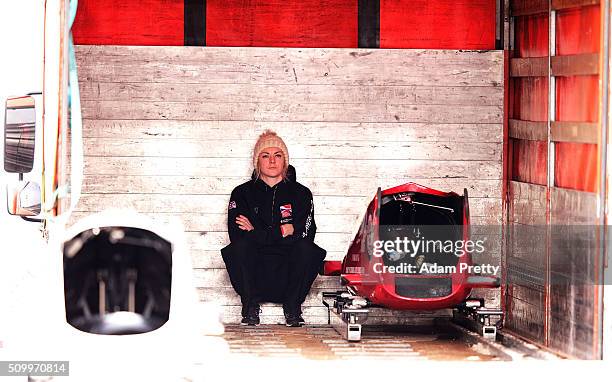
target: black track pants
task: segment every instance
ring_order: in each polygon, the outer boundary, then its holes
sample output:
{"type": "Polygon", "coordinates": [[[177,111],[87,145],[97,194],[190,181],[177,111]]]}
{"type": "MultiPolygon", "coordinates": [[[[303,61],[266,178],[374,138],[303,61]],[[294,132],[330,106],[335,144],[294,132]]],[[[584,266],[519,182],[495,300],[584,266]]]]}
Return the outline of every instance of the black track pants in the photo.
{"type": "Polygon", "coordinates": [[[322,265],[326,252],[311,241],[303,239],[287,245],[283,245],[259,247],[246,240],[238,240],[225,247],[221,251],[232,286],[240,296],[244,309],[250,304],[254,305],[264,302],[282,303],[285,308],[291,311],[297,311],[305,299],[322,265]]]}

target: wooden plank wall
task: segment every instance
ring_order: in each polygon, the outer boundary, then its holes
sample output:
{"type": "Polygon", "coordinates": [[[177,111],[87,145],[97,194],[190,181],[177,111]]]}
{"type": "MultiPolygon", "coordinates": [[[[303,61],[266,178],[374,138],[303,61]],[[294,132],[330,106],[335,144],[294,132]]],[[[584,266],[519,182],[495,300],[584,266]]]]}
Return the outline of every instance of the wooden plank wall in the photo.
{"type": "Polygon", "coordinates": [[[546,234],[547,194],[546,186],[515,181],[510,181],[508,193],[510,198],[508,207],[509,211],[507,250],[505,254],[506,276],[507,280],[505,302],[505,328],[525,338],[541,344],[546,336],[546,321],[547,311],[546,306],[547,238],[546,234]]]}
{"type": "MultiPolygon", "coordinates": [[[[551,245],[551,271],[549,346],[565,354],[581,359],[601,359],[600,337],[600,285],[593,276],[603,271],[595,225],[599,222],[598,192],[601,178],[600,158],[601,154],[600,123],[600,85],[601,77],[597,68],[594,72],[580,71],[585,65],[578,65],[579,69],[556,78],[556,97],[555,120],[562,121],[584,123],[578,132],[582,134],[585,124],[594,124],[595,140],[588,143],[580,142],[555,142],[554,182],[555,188],[551,189],[550,220],[553,227],[566,225],[572,227],[583,225],[588,228],[581,232],[575,230],[565,242],[553,241],[551,245]]],[[[556,11],[556,55],[567,57],[578,55],[594,55],[598,64],[601,45],[601,10],[603,3],[584,1],[578,6],[556,11]]]]}
{"type": "MultiPolygon", "coordinates": [[[[534,138],[535,124],[542,123],[546,124],[548,120],[548,103],[549,89],[548,70],[546,66],[543,73],[533,71],[533,76],[520,77],[511,72],[510,87],[510,104],[509,117],[514,124],[526,124],[528,134],[513,134],[511,129],[509,144],[512,154],[509,159],[508,212],[508,226],[509,238],[505,255],[506,275],[507,282],[504,305],[505,311],[505,327],[524,338],[544,345],[547,331],[547,305],[546,284],[547,244],[546,235],[536,241],[530,234],[547,225],[547,186],[548,156],[547,131],[542,135],[534,138]]],[[[528,12],[524,15],[519,12],[519,6],[528,7],[536,7],[536,3],[529,1],[512,1],[515,30],[513,60],[543,58],[548,66],[549,42],[549,27],[548,4],[540,8],[547,11],[536,13],[528,12]]]]}
{"type": "Polygon", "coordinates": [[[598,213],[598,199],[596,193],[557,188],[552,188],[551,193],[551,224],[554,235],[551,239],[550,282],[550,318],[549,339],[550,347],[562,353],[581,359],[600,359],[599,348],[601,332],[599,328],[600,322],[599,312],[597,307],[601,283],[597,278],[603,269],[597,227],[593,224],[594,218],[598,213]]]}
{"type": "MultiPolygon", "coordinates": [[[[201,298],[225,302],[227,322],[236,322],[239,317],[239,300],[231,288],[218,250],[227,244],[226,209],[231,189],[246,180],[251,172],[251,151],[257,135],[266,128],[274,129],[286,140],[298,180],[313,190],[318,231],[315,241],[328,251],[328,259],[342,259],[355,227],[378,186],[385,188],[412,181],[447,191],[469,190],[473,224],[501,224],[503,83],[503,52],[392,50],[88,46],[78,46],[77,53],[84,122],[85,169],[83,194],[75,218],[110,207],[130,207],[166,222],[177,216],[184,223],[201,298]]],[[[306,321],[326,323],[325,311],[320,302],[320,291],[338,289],[338,278],[318,278],[305,304],[306,321]]],[[[411,315],[383,312],[373,314],[380,320],[395,322],[411,315]]],[[[279,307],[264,308],[265,322],[273,321],[282,314],[279,307]]]]}
{"type": "Polygon", "coordinates": [[[509,210],[508,233],[518,232],[527,228],[534,230],[546,229],[552,233],[539,240],[508,241],[505,261],[507,265],[506,328],[526,338],[567,356],[583,359],[597,359],[601,358],[600,339],[600,293],[595,278],[603,269],[596,235],[599,219],[597,195],[600,179],[599,157],[601,152],[599,113],[600,99],[599,69],[601,36],[601,6],[597,0],[547,1],[511,1],[515,29],[513,57],[510,62],[511,89],[509,132],[512,155],[509,159],[510,181],[508,190],[509,210]]]}

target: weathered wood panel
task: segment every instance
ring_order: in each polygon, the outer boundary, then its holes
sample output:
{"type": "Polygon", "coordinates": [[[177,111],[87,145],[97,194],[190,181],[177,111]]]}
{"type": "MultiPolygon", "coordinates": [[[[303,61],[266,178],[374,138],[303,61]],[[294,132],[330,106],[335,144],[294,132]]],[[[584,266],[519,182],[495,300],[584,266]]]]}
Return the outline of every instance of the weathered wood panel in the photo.
{"type": "Polygon", "coordinates": [[[274,121],[301,122],[301,121],[360,122],[422,122],[445,123],[452,121],[460,123],[501,123],[503,111],[502,106],[455,106],[450,108],[446,105],[407,105],[388,104],[382,105],[360,104],[308,104],[280,103],[222,103],[212,102],[204,104],[197,102],[142,102],[120,101],[82,101],[83,119],[89,119],[182,120],[274,121]]]}
{"type": "MultiPolygon", "coordinates": [[[[427,311],[394,311],[386,309],[376,308],[372,308],[368,316],[368,323],[376,323],[393,325],[411,323],[416,324],[426,322],[435,318],[440,317],[450,318],[451,314],[450,310],[427,311]]],[[[261,320],[262,324],[275,324],[279,323],[284,324],[284,319],[282,309],[279,305],[264,304],[262,308],[261,320]]],[[[320,306],[303,307],[303,314],[308,324],[327,324],[327,308],[320,306]]],[[[237,305],[227,305],[222,311],[222,316],[224,323],[238,323],[241,317],[240,314],[241,307],[237,305]]]]}
{"type": "Polygon", "coordinates": [[[204,49],[196,47],[118,47],[82,46],[77,49],[80,77],[88,81],[100,82],[193,83],[217,83],[270,85],[274,84],[385,85],[450,86],[500,86],[503,82],[503,55],[500,51],[478,52],[467,52],[447,50],[373,50],[327,49],[220,48],[208,47],[204,49]],[[380,62],[384,62],[385,69],[381,70],[380,62]]]}
{"type": "Polygon", "coordinates": [[[511,3],[512,16],[520,16],[531,15],[541,13],[547,13],[549,9],[549,5],[547,0],[513,0],[511,3]]]}
{"type": "MultiPolygon", "coordinates": [[[[192,194],[230,194],[235,185],[245,181],[244,177],[235,176],[219,177],[201,177],[185,175],[181,176],[127,175],[85,175],[83,181],[88,193],[103,194],[107,193],[116,194],[142,193],[144,192],[181,195],[192,194]]],[[[376,177],[355,179],[351,178],[303,177],[298,175],[298,181],[308,186],[315,195],[344,196],[348,195],[370,197],[374,197],[377,187],[385,189],[406,182],[405,178],[376,177]]],[[[455,192],[461,194],[464,188],[468,189],[470,198],[497,198],[501,185],[501,180],[495,179],[471,179],[470,184],[466,186],[465,178],[424,178],[416,176],[409,180],[437,189],[455,192]]]]}
{"type": "Polygon", "coordinates": [[[549,70],[549,66],[548,57],[529,57],[525,58],[514,58],[510,60],[510,77],[527,77],[548,76],[549,70]]]}
{"type": "Polygon", "coordinates": [[[509,193],[510,197],[509,204],[509,223],[531,225],[546,225],[546,187],[538,185],[512,181],[509,184],[509,193]]]}
{"type": "MultiPolygon", "coordinates": [[[[356,178],[367,178],[375,174],[379,177],[404,178],[408,181],[415,174],[421,178],[464,178],[468,184],[470,179],[500,179],[501,167],[500,161],[463,161],[459,159],[448,161],[410,160],[335,160],[297,159],[292,161],[298,172],[298,176],[313,177],[323,174],[327,177],[356,178]]],[[[182,175],[220,177],[230,174],[241,175],[245,177],[250,177],[252,171],[251,162],[235,160],[228,161],[221,158],[202,158],[195,160],[189,158],[97,157],[86,156],[84,166],[84,174],[93,174],[110,175],[116,174],[135,175],[182,175]]]]}
{"type": "Polygon", "coordinates": [[[541,122],[525,121],[513,119],[509,119],[509,137],[517,139],[539,141],[546,141],[547,139],[548,129],[547,122],[541,122]]]}
{"type": "Polygon", "coordinates": [[[551,123],[551,140],[558,142],[586,143],[597,144],[600,138],[599,128],[597,123],[579,122],[556,121],[551,123]]]}
{"type": "MultiPolygon", "coordinates": [[[[230,195],[216,195],[212,194],[204,195],[185,195],[145,193],[137,194],[100,194],[84,193],[76,209],[78,211],[98,211],[109,208],[122,208],[133,209],[139,212],[148,213],[154,213],[158,211],[171,211],[175,213],[190,213],[197,212],[209,214],[221,214],[226,213],[230,195]]],[[[344,215],[348,214],[362,216],[372,197],[370,196],[328,196],[314,195],[314,202],[316,215],[344,215]]],[[[476,216],[496,215],[501,212],[501,201],[494,198],[470,198],[470,213],[476,216]]]]}
{"type": "MultiPolygon", "coordinates": [[[[390,62],[384,71],[374,65],[366,70],[363,76],[354,76],[337,68],[343,62],[322,62],[318,68],[293,72],[296,67],[303,63],[288,62],[284,65],[268,68],[269,72],[258,71],[263,64],[237,72],[234,68],[204,63],[182,63],[126,64],[120,67],[110,67],[102,62],[83,66],[81,75],[90,81],[101,82],[137,82],[148,83],[153,82],[175,84],[189,83],[210,84],[240,84],[259,83],[263,85],[279,85],[283,84],[338,85],[366,86],[370,85],[415,86],[499,86],[503,78],[491,72],[497,69],[493,66],[488,67],[476,66],[468,61],[456,63],[450,60],[446,63],[434,61],[428,64],[440,69],[427,68],[427,63],[420,62],[418,70],[407,67],[406,62],[390,62]],[[466,65],[465,70],[458,70],[458,65],[466,65]]],[[[355,56],[367,54],[354,52],[355,56]]]]}
{"type": "Polygon", "coordinates": [[[597,312],[598,288],[602,283],[599,279],[602,261],[598,232],[603,232],[603,227],[595,227],[598,208],[598,199],[597,194],[557,188],[551,188],[551,223],[552,229],[550,266],[551,270],[550,325],[550,345],[565,354],[584,359],[598,359],[599,348],[597,342],[599,331],[596,316],[597,312]]]}
{"type": "MultiPolygon", "coordinates": [[[[225,286],[216,286],[212,287],[198,287],[198,293],[200,300],[213,302],[218,301],[223,301],[224,305],[237,306],[241,305],[240,297],[236,293],[233,288],[225,286]]],[[[329,278],[331,282],[335,284],[334,286],[323,288],[318,287],[316,288],[312,288],[303,305],[305,307],[319,307],[323,304],[321,302],[322,292],[333,292],[341,289],[340,281],[339,277],[332,277],[329,276],[325,277],[320,277],[320,279],[329,278]]]]}
{"type": "MultiPolygon", "coordinates": [[[[206,269],[194,268],[194,282],[197,287],[220,288],[226,288],[231,286],[229,278],[225,269],[206,269]]],[[[339,277],[325,276],[321,276],[316,279],[313,284],[313,289],[333,289],[339,287],[339,277]]]]}
{"type": "Polygon", "coordinates": [[[551,57],[551,65],[552,75],[557,76],[593,75],[599,74],[599,54],[595,53],[588,53],[586,54],[582,54],[559,56],[551,57]]]}
{"type": "MultiPolygon", "coordinates": [[[[187,242],[187,248],[193,252],[198,252],[206,250],[219,250],[229,244],[229,238],[227,232],[188,232],[185,234],[187,242]]],[[[348,233],[333,233],[317,232],[315,243],[326,250],[336,252],[346,250],[352,239],[351,235],[348,233]]]]}
{"type": "Polygon", "coordinates": [[[547,77],[520,77],[513,80],[514,87],[512,117],[515,119],[529,121],[542,121],[546,122],[548,117],[548,87],[549,85],[547,77]]]}
{"type": "MultiPolygon", "coordinates": [[[[240,299],[233,289],[234,288],[220,286],[216,287],[202,287],[198,288],[198,294],[201,301],[212,302],[224,301],[229,306],[240,306],[240,299]]],[[[313,288],[309,294],[303,306],[307,308],[321,308],[322,292],[339,291],[341,288],[339,277],[327,277],[337,284],[330,288],[313,288]]],[[[399,315],[395,312],[381,309],[374,308],[368,317],[385,317],[389,318],[394,317],[398,318],[407,317],[406,313],[399,315]]],[[[415,315],[429,317],[448,317],[448,310],[440,310],[442,311],[414,312],[409,312],[408,315],[415,315]]],[[[270,314],[266,305],[263,309],[270,314]]],[[[282,317],[282,310],[280,313],[282,317]]],[[[326,317],[326,311],[324,311],[326,317]]]]}
{"type": "Polygon", "coordinates": [[[317,140],[333,131],[335,137],[353,141],[392,142],[443,142],[447,141],[458,142],[498,142],[503,130],[503,124],[421,123],[412,123],[394,122],[390,123],[344,122],[316,122],[240,121],[182,121],[160,120],[84,120],[84,138],[114,138],[118,136],[126,138],[189,139],[204,140],[224,138],[230,140],[242,140],[254,143],[258,133],[267,128],[275,130],[288,143],[312,140],[317,140]]]}
{"type": "MultiPolygon", "coordinates": [[[[448,143],[413,142],[360,142],[320,140],[316,141],[305,141],[292,145],[290,159],[322,158],[349,159],[358,158],[366,160],[408,160],[412,159],[421,160],[425,159],[447,161],[458,157],[468,160],[495,161],[500,155],[501,148],[495,143],[473,143],[469,145],[452,145],[448,143]]],[[[154,157],[177,158],[240,158],[246,160],[252,155],[252,148],[242,144],[239,140],[233,142],[221,139],[211,140],[177,139],[163,141],[155,139],[128,139],[122,138],[84,138],[84,150],[91,156],[154,157]]]]}
{"type": "MultiPolygon", "coordinates": [[[[205,211],[200,212],[169,213],[151,212],[148,213],[152,218],[164,224],[172,224],[176,221],[182,223],[185,232],[225,232],[227,228],[227,212],[212,213],[205,211]]],[[[323,214],[316,212],[317,228],[317,232],[338,233],[352,233],[352,229],[360,216],[356,214],[323,214]]],[[[91,212],[75,212],[75,218],[82,218],[91,212]]]]}
{"type": "Polygon", "coordinates": [[[208,102],[261,103],[286,102],[320,104],[335,103],[430,105],[469,105],[496,106],[500,105],[503,95],[499,88],[488,86],[421,86],[411,85],[385,86],[377,85],[371,86],[323,85],[300,85],[296,84],[276,85],[271,92],[267,84],[212,84],[190,83],[179,84],[157,83],[123,83],[95,82],[85,82],[80,88],[82,100],[119,101],[117,100],[134,101],[208,102]]]}
{"type": "MultiPolygon", "coordinates": [[[[217,269],[225,269],[225,265],[223,261],[219,250],[208,250],[204,251],[192,251],[191,256],[192,264],[194,268],[217,269]]],[[[341,261],[346,254],[347,250],[337,251],[329,251],[328,249],[326,256],[326,260],[336,260],[341,261]]]]}
{"type": "Polygon", "coordinates": [[[558,71],[567,77],[557,77],[556,90],[556,120],[567,122],[586,122],[596,130],[580,132],[586,136],[590,135],[592,144],[561,142],[555,144],[554,188],[550,189],[550,216],[553,233],[550,251],[550,266],[551,278],[549,344],[554,349],[570,356],[585,359],[599,359],[601,355],[601,341],[600,282],[596,277],[603,271],[598,233],[601,228],[596,226],[602,208],[597,193],[601,177],[598,128],[600,97],[599,55],[601,47],[601,25],[603,8],[590,1],[553,1],[553,6],[560,8],[573,7],[556,11],[556,54],[563,57],[556,58],[558,71]]]}
{"type": "Polygon", "coordinates": [[[523,288],[519,285],[509,285],[507,288],[505,327],[528,339],[541,343],[545,335],[545,314],[544,291],[539,291],[529,288],[523,288]],[[525,300],[515,297],[516,294],[520,294],[524,289],[529,296],[525,300]]]}
{"type": "Polygon", "coordinates": [[[537,141],[517,139],[518,140],[511,140],[512,154],[513,159],[511,164],[512,176],[512,180],[534,184],[545,185],[547,181],[548,142],[544,141],[537,141]]]}
{"type": "Polygon", "coordinates": [[[509,136],[522,139],[547,138],[555,142],[553,151],[548,150],[546,143],[511,140],[514,150],[511,157],[512,179],[540,184],[544,186],[511,182],[509,207],[510,221],[507,257],[505,261],[507,272],[507,328],[567,356],[591,359],[600,357],[600,297],[596,277],[602,270],[599,257],[597,217],[600,213],[596,193],[598,182],[597,124],[599,113],[599,57],[601,46],[601,8],[595,0],[511,1],[516,15],[530,15],[515,18],[515,42],[518,59],[513,60],[514,74],[543,76],[538,78],[514,78],[511,85],[515,90],[511,104],[511,117],[525,121],[535,121],[511,130],[509,136]],[[554,116],[549,115],[549,93],[555,95],[554,116]],[[535,230],[527,237],[512,237],[527,229],[535,230]],[[548,71],[557,78],[549,85],[544,75],[548,71]],[[550,134],[542,129],[552,118],[550,134]],[[537,132],[528,128],[535,123],[538,127],[537,132]],[[554,188],[550,183],[554,173],[554,188]]]}
{"type": "Polygon", "coordinates": [[[551,8],[555,10],[560,10],[570,8],[574,8],[584,6],[600,4],[600,0],[552,0],[551,4],[551,8]]]}
{"type": "Polygon", "coordinates": [[[549,54],[549,1],[511,0],[511,8],[515,23],[515,51],[517,59],[512,60],[511,76],[527,76],[511,78],[510,120],[509,135],[514,139],[510,139],[510,180],[508,186],[508,222],[504,263],[505,273],[504,309],[506,313],[505,328],[534,342],[544,345],[546,340],[546,323],[547,319],[546,300],[547,209],[547,138],[549,54]]]}
{"type": "MultiPolygon", "coordinates": [[[[422,68],[425,64],[454,65],[456,69],[477,69],[482,72],[487,68],[494,69],[488,76],[503,76],[495,65],[503,62],[503,54],[499,51],[469,51],[412,49],[408,50],[388,49],[330,49],[324,48],[302,49],[293,49],[224,47],[182,47],[162,46],[158,47],[136,46],[116,46],[82,45],[76,47],[78,66],[90,64],[112,64],[141,63],[145,64],[166,63],[186,63],[199,64],[204,67],[220,65],[216,68],[230,68],[237,72],[241,69],[248,68],[252,71],[269,72],[268,68],[272,68],[289,63],[294,63],[304,71],[331,63],[336,63],[335,68],[341,71],[348,71],[339,64],[354,63],[359,60],[360,69],[365,69],[370,65],[375,66],[381,63],[371,55],[385,55],[384,65],[398,65],[407,69],[422,68]]],[[[360,78],[367,78],[369,73],[353,70],[353,73],[346,73],[347,77],[360,78]]]]}
{"type": "MultiPolygon", "coordinates": [[[[377,187],[390,187],[410,181],[447,191],[469,190],[472,224],[501,224],[503,76],[501,53],[491,52],[300,49],[280,49],[100,47],[78,47],[77,51],[83,94],[85,153],[84,190],[74,218],[109,208],[130,208],[152,216],[161,223],[181,222],[202,295],[224,300],[227,322],[239,321],[239,301],[232,291],[218,250],[229,243],[226,227],[226,208],[232,188],[247,180],[251,173],[251,150],[258,134],[266,128],[275,129],[288,143],[292,165],[296,167],[298,180],[313,190],[318,231],[316,242],[328,251],[327,259],[342,259],[368,203],[377,187]]],[[[319,320],[327,319],[316,294],[322,290],[339,288],[337,278],[318,278],[306,305],[305,316],[319,320]]],[[[282,314],[278,307],[264,308],[264,322],[282,314]]],[[[406,314],[386,313],[375,317],[381,321],[401,320],[406,314]]],[[[492,244],[486,256],[499,263],[501,248],[492,244]]],[[[492,303],[499,302],[496,292],[484,296],[492,303]]]]}
{"type": "Polygon", "coordinates": [[[532,184],[513,181],[509,183],[509,222],[505,263],[506,269],[506,327],[526,338],[542,343],[545,337],[545,328],[544,321],[546,314],[545,301],[547,234],[546,226],[547,222],[546,212],[547,194],[546,187],[532,184]]]}

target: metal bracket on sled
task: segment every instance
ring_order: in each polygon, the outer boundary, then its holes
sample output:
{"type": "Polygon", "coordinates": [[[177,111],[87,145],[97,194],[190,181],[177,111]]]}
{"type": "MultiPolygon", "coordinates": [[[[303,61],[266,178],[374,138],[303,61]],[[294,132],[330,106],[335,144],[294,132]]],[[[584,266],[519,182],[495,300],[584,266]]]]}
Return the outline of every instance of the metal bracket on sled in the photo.
{"type": "Polygon", "coordinates": [[[484,307],[484,299],[469,299],[454,309],[453,314],[453,318],[460,323],[479,333],[485,338],[495,340],[497,336],[497,330],[501,329],[503,321],[503,311],[499,309],[493,309],[484,307]]]}
{"type": "Polygon", "coordinates": [[[342,321],[342,325],[332,325],[346,340],[351,341],[361,341],[361,333],[362,323],[366,321],[369,311],[366,307],[368,304],[364,298],[353,295],[345,291],[339,291],[337,292],[322,292],[322,303],[328,308],[328,324],[332,324],[331,315],[332,310],[342,321]]]}

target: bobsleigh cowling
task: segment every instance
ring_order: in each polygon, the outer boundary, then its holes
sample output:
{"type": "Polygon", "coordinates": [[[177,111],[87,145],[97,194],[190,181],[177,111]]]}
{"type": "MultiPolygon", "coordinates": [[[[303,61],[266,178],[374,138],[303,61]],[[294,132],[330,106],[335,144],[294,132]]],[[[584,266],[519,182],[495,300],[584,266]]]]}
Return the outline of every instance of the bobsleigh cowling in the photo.
{"type": "Polygon", "coordinates": [[[433,310],[458,307],[468,299],[473,288],[497,288],[500,284],[499,277],[473,273],[472,255],[473,247],[470,243],[470,223],[468,193],[464,188],[463,196],[453,192],[443,192],[411,182],[381,191],[380,187],[368,206],[364,217],[343,261],[325,261],[322,275],[339,275],[349,295],[359,297],[363,302],[357,307],[374,306],[398,310],[433,310]],[[451,243],[450,249],[437,243],[451,243]],[[421,251],[411,250],[420,245],[421,251]]]}

